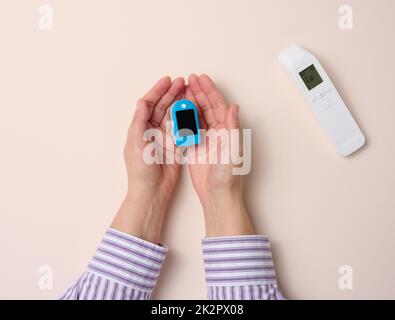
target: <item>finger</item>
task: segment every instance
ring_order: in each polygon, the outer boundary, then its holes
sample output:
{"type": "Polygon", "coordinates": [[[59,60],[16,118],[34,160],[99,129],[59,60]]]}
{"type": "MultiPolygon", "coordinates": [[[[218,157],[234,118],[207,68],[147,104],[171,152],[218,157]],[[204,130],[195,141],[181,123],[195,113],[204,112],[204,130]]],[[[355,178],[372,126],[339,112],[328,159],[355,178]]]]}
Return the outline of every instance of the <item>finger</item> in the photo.
{"type": "Polygon", "coordinates": [[[185,92],[185,88],[184,86],[184,90],[183,90],[175,97],[174,102],[179,100],[183,99],[185,92]]]}
{"type": "Polygon", "coordinates": [[[138,124],[147,125],[148,121],[151,117],[152,109],[145,100],[141,99],[139,99],[136,106],[132,122],[132,124],[138,124]]]}
{"type": "Polygon", "coordinates": [[[196,75],[192,74],[188,79],[189,84],[193,94],[195,97],[198,104],[202,111],[203,116],[208,127],[209,128],[214,128],[218,123],[218,122],[215,115],[211,105],[207,97],[204,93],[200,87],[199,83],[199,79],[196,75]]]}
{"type": "Polygon", "coordinates": [[[146,102],[150,108],[151,107],[153,112],[154,105],[155,106],[160,99],[168,90],[171,84],[171,78],[167,76],[160,79],[143,97],[142,100],[146,101],[146,102]]]}
{"type": "Polygon", "coordinates": [[[198,105],[195,97],[189,84],[187,85],[186,86],[184,95],[185,99],[192,101],[196,106],[198,105]]]}
{"type": "Polygon", "coordinates": [[[161,97],[168,89],[170,85],[171,81],[169,77],[163,77],[140,99],[137,101],[137,105],[134,114],[130,129],[136,128],[137,130],[142,132],[150,126],[149,121],[152,115],[154,107],[157,102],[161,97]]]}
{"type": "Polygon", "coordinates": [[[168,133],[170,130],[171,132],[171,125],[168,123],[171,121],[170,114],[170,108],[168,108],[160,124],[160,127],[162,131],[168,133]]]}
{"type": "Polygon", "coordinates": [[[199,77],[199,85],[203,92],[207,97],[214,111],[215,115],[219,122],[225,122],[226,113],[228,108],[228,105],[225,99],[216,86],[213,80],[208,76],[208,75],[204,74],[199,77]]]}
{"type": "MultiPolygon", "coordinates": [[[[237,104],[233,104],[228,110],[226,116],[226,126],[228,130],[238,130],[237,135],[238,133],[238,140],[236,141],[230,140],[230,150],[232,154],[232,159],[238,159],[234,157],[238,156],[239,157],[243,155],[243,132],[240,128],[239,111],[239,107],[237,104]],[[238,145],[233,144],[238,142],[238,145]]],[[[233,139],[233,135],[231,132],[231,139],[233,139]]]]}
{"type": "MultiPolygon", "coordinates": [[[[165,132],[167,132],[171,131],[171,119],[170,114],[171,108],[167,108],[165,115],[162,120],[160,124],[160,128],[165,132]],[[169,122],[169,127],[166,127],[166,126],[169,122]]],[[[184,90],[178,93],[178,94],[174,99],[174,101],[177,101],[183,98],[184,94],[184,90]]]]}
{"type": "Polygon", "coordinates": [[[184,79],[180,77],[174,80],[171,84],[167,92],[163,94],[159,101],[157,102],[155,106],[150,120],[151,124],[155,127],[159,127],[166,113],[166,111],[169,107],[174,101],[177,95],[178,95],[183,91],[185,87],[185,83],[184,79]]]}
{"type": "Polygon", "coordinates": [[[240,128],[239,111],[239,107],[236,103],[229,108],[227,109],[226,116],[226,125],[227,129],[238,129],[240,128]]]}
{"type": "Polygon", "coordinates": [[[138,141],[141,143],[144,132],[150,127],[150,123],[148,121],[150,117],[152,112],[152,108],[149,106],[145,100],[139,99],[135,110],[133,118],[128,130],[128,139],[135,137],[138,137],[138,141]]]}
{"type": "Polygon", "coordinates": [[[205,120],[202,114],[202,111],[200,107],[196,101],[195,97],[193,94],[192,90],[189,85],[187,85],[185,91],[185,99],[192,101],[197,107],[198,111],[198,116],[199,120],[200,128],[205,129],[207,129],[207,125],[205,120]]]}

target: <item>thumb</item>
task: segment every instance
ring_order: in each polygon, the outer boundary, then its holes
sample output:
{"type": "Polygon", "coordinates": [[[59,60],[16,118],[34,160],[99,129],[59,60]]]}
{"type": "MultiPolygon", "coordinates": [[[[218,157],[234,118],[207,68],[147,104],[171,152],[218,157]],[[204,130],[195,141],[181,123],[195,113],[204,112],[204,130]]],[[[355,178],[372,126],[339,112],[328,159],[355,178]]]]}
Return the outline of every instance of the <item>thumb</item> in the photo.
{"type": "Polygon", "coordinates": [[[238,132],[237,137],[234,137],[232,132],[230,141],[231,159],[238,159],[243,153],[243,140],[242,135],[243,133],[240,127],[239,111],[239,107],[237,104],[233,104],[227,111],[226,119],[226,123],[227,129],[232,131],[236,131],[238,132]],[[236,138],[237,140],[235,141],[232,139],[236,138]]]}
{"type": "Polygon", "coordinates": [[[131,123],[128,130],[127,139],[130,142],[136,143],[143,145],[145,144],[143,140],[144,133],[149,127],[149,120],[151,116],[153,108],[145,101],[143,99],[139,99],[137,103],[131,123]]]}
{"type": "Polygon", "coordinates": [[[137,103],[136,108],[134,114],[132,123],[135,123],[146,124],[149,120],[152,114],[153,108],[153,107],[148,104],[145,100],[141,99],[139,99],[137,103]]]}
{"type": "Polygon", "coordinates": [[[146,101],[142,99],[139,99],[137,103],[133,117],[130,125],[129,130],[135,132],[137,131],[139,135],[143,134],[143,133],[146,129],[150,127],[149,122],[150,119],[152,114],[153,108],[150,104],[146,101]]]}
{"type": "Polygon", "coordinates": [[[227,111],[226,118],[226,125],[227,129],[239,129],[240,127],[239,111],[239,107],[237,104],[233,104],[227,111]]]}

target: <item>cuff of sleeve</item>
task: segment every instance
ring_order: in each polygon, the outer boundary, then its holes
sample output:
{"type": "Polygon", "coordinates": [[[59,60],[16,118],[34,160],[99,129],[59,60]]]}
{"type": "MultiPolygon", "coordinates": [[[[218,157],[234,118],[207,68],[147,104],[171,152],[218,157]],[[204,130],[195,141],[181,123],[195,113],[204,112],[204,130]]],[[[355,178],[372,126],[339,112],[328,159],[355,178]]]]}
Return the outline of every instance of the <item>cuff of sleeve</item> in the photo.
{"type": "Polygon", "coordinates": [[[109,279],[139,290],[151,292],[154,288],[168,249],[166,246],[157,245],[114,229],[109,228],[105,234],[100,245],[90,263],[88,269],[92,272],[109,279]]]}
{"type": "Polygon", "coordinates": [[[202,238],[202,244],[207,286],[230,286],[261,285],[276,284],[276,278],[269,241],[266,236],[258,235],[245,235],[241,236],[202,238]]]}

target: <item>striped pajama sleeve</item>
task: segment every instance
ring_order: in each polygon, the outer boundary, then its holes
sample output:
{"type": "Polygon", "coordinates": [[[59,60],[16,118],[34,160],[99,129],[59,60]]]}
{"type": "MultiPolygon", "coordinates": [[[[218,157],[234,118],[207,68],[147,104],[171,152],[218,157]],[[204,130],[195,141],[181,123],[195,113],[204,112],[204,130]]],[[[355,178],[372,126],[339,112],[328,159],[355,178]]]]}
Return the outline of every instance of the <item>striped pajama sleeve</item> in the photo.
{"type": "Polygon", "coordinates": [[[63,300],[144,300],[151,299],[151,294],[156,284],[159,273],[167,251],[167,247],[160,246],[132,236],[114,229],[108,229],[103,238],[85,273],[59,298],[63,300]]]}
{"type": "Polygon", "coordinates": [[[269,241],[267,237],[259,235],[248,235],[246,236],[216,237],[202,239],[202,245],[208,291],[208,299],[213,300],[281,300],[285,299],[277,284],[269,241]]]}

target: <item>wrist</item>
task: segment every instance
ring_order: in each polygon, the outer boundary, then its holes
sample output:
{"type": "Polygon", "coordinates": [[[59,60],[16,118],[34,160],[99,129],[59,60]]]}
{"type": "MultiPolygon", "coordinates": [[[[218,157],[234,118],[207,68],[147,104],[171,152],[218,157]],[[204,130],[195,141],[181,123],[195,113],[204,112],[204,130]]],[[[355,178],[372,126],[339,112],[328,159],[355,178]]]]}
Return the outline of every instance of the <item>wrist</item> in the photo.
{"type": "Polygon", "coordinates": [[[214,194],[209,197],[206,197],[202,203],[204,213],[206,232],[206,237],[232,236],[237,235],[247,235],[256,234],[253,228],[243,199],[242,192],[238,191],[230,191],[218,194],[214,194]]]}
{"type": "Polygon", "coordinates": [[[160,242],[160,237],[163,218],[165,211],[166,204],[157,197],[153,196],[138,194],[128,191],[128,192],[117,214],[112,223],[111,227],[118,230],[142,239],[156,244],[160,242]]]}

